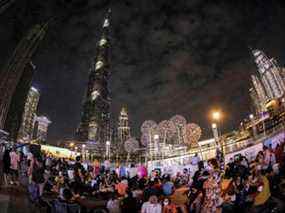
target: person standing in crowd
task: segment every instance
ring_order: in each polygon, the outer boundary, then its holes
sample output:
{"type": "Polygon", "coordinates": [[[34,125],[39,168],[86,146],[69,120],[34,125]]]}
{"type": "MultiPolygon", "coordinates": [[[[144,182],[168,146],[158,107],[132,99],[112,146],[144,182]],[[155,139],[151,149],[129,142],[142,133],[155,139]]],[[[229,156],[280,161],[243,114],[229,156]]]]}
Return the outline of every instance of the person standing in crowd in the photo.
{"type": "Polygon", "coordinates": [[[131,164],[131,166],[128,172],[128,176],[130,180],[131,179],[135,177],[136,175],[137,177],[138,171],[135,165],[133,164],[131,164]]]}
{"type": "Polygon", "coordinates": [[[45,182],[44,173],[45,172],[44,167],[42,160],[42,159],[39,155],[35,160],[35,161],[33,165],[32,180],[36,185],[38,188],[40,198],[41,197],[43,193],[44,185],[45,182]]]}
{"type": "Polygon", "coordinates": [[[5,149],[3,148],[5,148],[3,144],[0,144],[0,185],[2,185],[4,180],[4,165],[3,160],[5,149]]]}
{"type": "Polygon", "coordinates": [[[81,173],[84,169],[84,168],[81,162],[81,156],[76,156],[76,160],[75,158],[76,161],[74,165],[74,171],[77,172],[81,171],[81,173]]]}
{"type": "Polygon", "coordinates": [[[188,199],[187,195],[189,191],[189,189],[186,185],[182,185],[180,181],[176,181],[174,185],[175,187],[174,192],[170,197],[171,201],[179,208],[182,213],[187,213],[187,205],[188,199]]]}
{"type": "Polygon", "coordinates": [[[198,165],[199,160],[200,162],[200,156],[199,158],[198,153],[194,153],[196,154],[191,158],[191,164],[195,166],[198,165]]]}
{"type": "Polygon", "coordinates": [[[15,148],[14,147],[10,153],[10,170],[12,178],[11,184],[15,184],[14,183],[18,184],[18,173],[20,158],[19,154],[17,153],[15,148]]]}
{"type": "Polygon", "coordinates": [[[116,184],[115,188],[117,191],[120,197],[121,196],[125,196],[128,186],[128,182],[126,178],[124,176],[118,184],[116,184]]]}
{"type": "Polygon", "coordinates": [[[202,205],[201,213],[215,213],[219,212],[218,206],[220,205],[220,199],[219,192],[220,192],[217,181],[216,182],[215,178],[211,172],[207,180],[204,182],[203,186],[204,192],[205,190],[204,201],[202,205]]]}

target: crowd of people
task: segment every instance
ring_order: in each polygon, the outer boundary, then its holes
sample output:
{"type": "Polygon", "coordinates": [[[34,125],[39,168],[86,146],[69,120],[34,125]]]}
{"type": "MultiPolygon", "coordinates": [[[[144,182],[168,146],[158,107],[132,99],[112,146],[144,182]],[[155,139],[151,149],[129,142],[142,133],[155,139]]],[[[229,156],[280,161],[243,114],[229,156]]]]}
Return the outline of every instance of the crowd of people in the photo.
{"type": "Polygon", "coordinates": [[[279,143],[276,148],[266,147],[251,161],[244,156],[238,154],[225,165],[215,159],[199,162],[197,154],[191,163],[198,168],[193,171],[186,167],[182,171],[175,174],[165,173],[158,168],[148,172],[145,166],[132,164],[128,166],[120,165],[101,164],[97,161],[83,161],[79,155],[74,160],[68,159],[56,158],[49,154],[44,153],[32,154],[31,152],[24,154],[15,148],[9,149],[1,145],[1,174],[3,185],[21,185],[27,187],[27,193],[31,202],[45,207],[47,212],[60,213],[92,212],[131,213],[139,212],[144,213],[182,213],[191,212],[195,213],[236,212],[240,211],[259,212],[267,207],[272,193],[278,192],[278,185],[281,176],[284,172],[284,143],[279,143]]]}

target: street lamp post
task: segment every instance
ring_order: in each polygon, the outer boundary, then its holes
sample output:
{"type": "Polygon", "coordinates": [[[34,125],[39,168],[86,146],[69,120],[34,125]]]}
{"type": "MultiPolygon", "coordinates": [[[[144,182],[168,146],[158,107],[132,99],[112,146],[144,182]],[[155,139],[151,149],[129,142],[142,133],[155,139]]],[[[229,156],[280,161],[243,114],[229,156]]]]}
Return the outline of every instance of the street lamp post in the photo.
{"type": "Polygon", "coordinates": [[[81,149],[82,155],[82,156],[86,161],[86,152],[85,154],[86,149],[85,151],[86,145],[84,143],[82,146],[82,151],[81,149]]]}
{"type": "MultiPolygon", "coordinates": [[[[219,130],[218,123],[221,123],[220,122],[222,115],[220,111],[214,111],[212,114],[212,120],[216,123],[212,123],[212,129],[214,137],[217,147],[217,155],[219,151],[223,155],[225,155],[224,148],[224,143],[220,136],[219,130]]],[[[224,163],[224,156],[221,156],[220,162],[224,163]]],[[[218,155],[217,157],[219,157],[218,155]]]]}
{"type": "Polygon", "coordinates": [[[106,156],[109,161],[110,159],[110,141],[106,141],[106,156]]]}
{"type": "Polygon", "coordinates": [[[158,149],[159,140],[159,136],[160,135],[156,134],[154,136],[154,147],[155,155],[155,159],[157,159],[158,153],[159,147],[158,149]]]}
{"type": "Polygon", "coordinates": [[[219,135],[217,127],[217,124],[216,123],[212,123],[212,130],[215,141],[217,146],[219,146],[218,141],[219,143],[219,135]]]}
{"type": "Polygon", "coordinates": [[[256,138],[257,134],[256,127],[254,124],[254,115],[252,114],[250,114],[249,117],[251,124],[253,133],[253,137],[256,138]]]}

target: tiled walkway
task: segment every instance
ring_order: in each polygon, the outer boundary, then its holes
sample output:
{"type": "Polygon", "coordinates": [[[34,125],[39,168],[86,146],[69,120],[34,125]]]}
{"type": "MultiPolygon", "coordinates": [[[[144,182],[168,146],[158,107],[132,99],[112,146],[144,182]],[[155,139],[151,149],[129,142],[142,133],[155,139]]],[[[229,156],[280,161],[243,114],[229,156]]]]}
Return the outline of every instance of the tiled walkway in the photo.
{"type": "Polygon", "coordinates": [[[19,190],[19,188],[14,187],[12,188],[1,188],[0,191],[0,213],[37,213],[39,212],[29,201],[26,194],[23,190],[19,190]]]}

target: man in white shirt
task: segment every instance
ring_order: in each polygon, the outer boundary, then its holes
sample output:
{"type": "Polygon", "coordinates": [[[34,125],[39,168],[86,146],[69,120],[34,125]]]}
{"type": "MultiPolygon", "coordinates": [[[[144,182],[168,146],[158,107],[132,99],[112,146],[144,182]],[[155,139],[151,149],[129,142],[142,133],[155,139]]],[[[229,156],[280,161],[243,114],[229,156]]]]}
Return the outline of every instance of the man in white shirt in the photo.
{"type": "Polygon", "coordinates": [[[141,213],[161,213],[162,211],[162,207],[160,203],[158,203],[158,199],[157,196],[153,195],[154,196],[150,196],[149,201],[145,202],[142,206],[141,213]]]}

